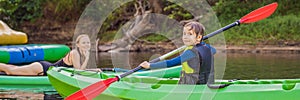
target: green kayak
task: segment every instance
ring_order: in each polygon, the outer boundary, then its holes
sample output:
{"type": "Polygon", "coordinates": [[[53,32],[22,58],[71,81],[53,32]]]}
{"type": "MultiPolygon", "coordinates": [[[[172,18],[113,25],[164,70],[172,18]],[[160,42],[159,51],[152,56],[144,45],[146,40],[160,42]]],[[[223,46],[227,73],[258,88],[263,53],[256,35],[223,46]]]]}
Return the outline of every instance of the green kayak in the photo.
{"type": "MultiPolygon", "coordinates": [[[[217,80],[215,84],[232,84],[224,88],[218,89],[212,89],[204,85],[177,85],[178,78],[174,77],[170,78],[162,78],[146,76],[141,76],[141,72],[137,72],[137,73],[124,78],[120,81],[112,84],[101,94],[94,99],[110,100],[117,99],[115,100],[124,99],[149,100],[200,100],[211,100],[209,99],[218,100],[298,100],[300,96],[300,79],[286,79],[244,80],[217,80]]],[[[52,85],[57,91],[61,96],[65,97],[77,91],[94,83],[110,77],[114,77],[114,74],[103,73],[85,72],[81,72],[79,71],[73,72],[73,69],[57,68],[52,67],[47,73],[50,81],[52,85]],[[75,73],[74,76],[70,74],[75,73]]]]}
{"type": "MultiPolygon", "coordinates": [[[[8,76],[4,73],[0,72],[0,88],[3,89],[8,89],[17,88],[21,87],[22,88],[29,87],[50,86],[51,88],[51,84],[49,81],[47,76],[8,76]]],[[[180,75],[178,74],[181,69],[181,66],[177,66],[177,67],[168,68],[164,69],[153,70],[136,72],[136,73],[132,75],[141,76],[147,76],[164,77],[177,77],[180,75]],[[167,71],[165,70],[169,70],[168,71],[167,73],[163,73],[167,71]]],[[[111,77],[121,73],[128,70],[124,69],[118,68],[101,68],[104,72],[106,76],[107,77],[111,77]]],[[[73,71],[73,69],[69,68],[63,68],[66,70],[73,71]]],[[[64,67],[59,67],[62,68],[64,67]]],[[[94,72],[89,72],[92,73],[94,72]]]]}
{"type": "Polygon", "coordinates": [[[10,90],[14,89],[21,90],[27,90],[44,91],[52,91],[54,90],[52,86],[49,81],[47,76],[14,76],[0,75],[0,90],[10,90]]]}

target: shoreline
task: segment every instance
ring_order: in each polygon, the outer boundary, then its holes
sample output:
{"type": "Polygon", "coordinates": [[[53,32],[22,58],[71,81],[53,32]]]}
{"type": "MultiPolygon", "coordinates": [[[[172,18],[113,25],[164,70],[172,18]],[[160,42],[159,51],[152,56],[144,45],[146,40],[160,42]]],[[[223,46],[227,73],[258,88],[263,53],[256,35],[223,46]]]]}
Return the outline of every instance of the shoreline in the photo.
{"type": "Polygon", "coordinates": [[[280,46],[272,45],[268,45],[266,46],[227,46],[226,49],[227,53],[276,53],[283,54],[281,53],[296,54],[300,54],[300,47],[298,46],[280,46]]]}
{"type": "MultiPolygon", "coordinates": [[[[216,47],[217,50],[220,51],[228,53],[250,53],[265,54],[272,53],[285,54],[283,53],[290,54],[300,54],[300,46],[287,46],[269,45],[226,45],[226,50],[225,52],[224,48],[220,48],[216,47]]],[[[130,46],[129,51],[132,52],[169,52],[178,48],[180,48],[170,43],[161,43],[149,44],[137,43],[139,44],[134,44],[130,46]]],[[[124,49],[126,50],[120,50],[120,52],[127,51],[129,50],[124,49]]],[[[106,51],[101,51],[100,49],[100,52],[108,52],[106,51]]]]}

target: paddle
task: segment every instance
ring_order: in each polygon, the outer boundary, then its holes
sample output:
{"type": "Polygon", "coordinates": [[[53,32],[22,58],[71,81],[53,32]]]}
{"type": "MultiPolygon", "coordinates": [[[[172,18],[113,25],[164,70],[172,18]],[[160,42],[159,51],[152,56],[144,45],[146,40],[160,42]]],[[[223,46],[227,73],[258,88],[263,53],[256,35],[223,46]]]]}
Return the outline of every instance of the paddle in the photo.
{"type": "Polygon", "coordinates": [[[99,68],[103,71],[107,71],[118,72],[125,72],[130,71],[128,69],[116,68],[99,68]]]}
{"type": "MultiPolygon", "coordinates": [[[[95,97],[103,92],[111,83],[115,82],[128,75],[132,74],[132,73],[137,71],[143,68],[140,66],[137,67],[131,70],[129,70],[125,73],[115,77],[116,78],[110,78],[103,81],[100,81],[93,84],[85,88],[74,93],[66,98],[64,99],[67,100],[89,100],[95,97]]],[[[181,47],[174,50],[158,58],[156,58],[150,61],[150,63],[157,62],[163,59],[165,59],[177,53],[178,53],[184,49],[185,49],[185,47],[181,47]]]]}
{"type": "MultiPolygon", "coordinates": [[[[119,80],[122,78],[127,76],[143,68],[140,66],[137,67],[125,73],[115,77],[116,78],[110,78],[103,81],[100,81],[93,84],[83,89],[78,91],[71,95],[66,98],[66,100],[78,100],[91,99],[99,95],[100,94],[108,88],[110,84],[119,80]]],[[[243,17],[239,20],[222,28],[207,35],[203,37],[204,40],[209,38],[215,35],[233,27],[240,24],[247,23],[252,23],[263,19],[266,18],[272,14],[276,9],[278,5],[277,3],[274,3],[267,5],[256,10],[255,10],[243,17]]],[[[150,63],[153,62],[159,61],[175,54],[184,50],[185,46],[184,46],[175,50],[160,57],[150,61],[150,63]]],[[[213,86],[210,88],[214,88],[218,87],[219,88],[221,86],[213,86]]]]}

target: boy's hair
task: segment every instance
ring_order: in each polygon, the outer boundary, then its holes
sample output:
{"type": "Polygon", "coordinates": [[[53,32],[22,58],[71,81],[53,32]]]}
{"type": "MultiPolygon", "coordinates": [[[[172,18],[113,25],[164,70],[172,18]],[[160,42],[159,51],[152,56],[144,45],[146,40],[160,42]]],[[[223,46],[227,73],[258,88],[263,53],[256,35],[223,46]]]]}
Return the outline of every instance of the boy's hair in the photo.
{"type": "Polygon", "coordinates": [[[185,27],[189,27],[191,28],[187,30],[192,30],[196,33],[197,37],[199,35],[204,35],[205,28],[201,23],[193,21],[189,22],[183,26],[185,27]]]}

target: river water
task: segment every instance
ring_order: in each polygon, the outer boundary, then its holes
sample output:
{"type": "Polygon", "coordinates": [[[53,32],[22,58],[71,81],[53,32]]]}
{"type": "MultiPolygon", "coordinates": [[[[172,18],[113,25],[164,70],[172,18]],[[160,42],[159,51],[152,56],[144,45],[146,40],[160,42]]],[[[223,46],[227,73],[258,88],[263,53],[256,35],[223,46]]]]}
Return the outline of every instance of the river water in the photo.
{"type": "MultiPolygon", "coordinates": [[[[226,59],[226,66],[221,66],[226,70],[220,73],[220,71],[216,71],[216,77],[226,79],[272,79],[295,78],[300,78],[300,54],[227,54],[227,57],[220,59],[226,59]]],[[[147,52],[141,53],[121,53],[113,55],[109,53],[99,53],[98,67],[116,67],[128,69],[133,68],[143,61],[151,59],[159,56],[164,53],[159,54],[147,52]]],[[[14,99],[18,98],[18,100],[39,99],[47,99],[51,100],[62,99],[57,93],[54,89],[46,90],[43,89],[39,90],[32,90],[28,89],[24,90],[6,90],[0,89],[0,99],[3,98],[14,99]]],[[[215,68],[221,68],[216,65],[215,68]]]]}
{"type": "MultiPolygon", "coordinates": [[[[252,53],[247,54],[231,53],[225,56],[225,58],[218,58],[221,59],[226,59],[226,65],[220,67],[224,67],[225,71],[223,77],[223,79],[268,79],[291,78],[299,78],[300,76],[300,54],[250,54],[252,53]]],[[[99,67],[115,67],[128,69],[136,67],[142,62],[144,61],[148,61],[153,58],[155,58],[165,53],[158,54],[146,52],[147,53],[131,53],[127,55],[125,54],[120,54],[116,55],[111,58],[111,54],[107,53],[100,53],[98,64],[99,63],[102,65],[99,67]],[[127,57],[122,57],[122,56],[126,56],[127,57]],[[113,59],[114,61],[111,60],[113,59]]],[[[215,64],[215,70],[222,69],[223,68],[221,68],[215,64]]],[[[217,70],[215,74],[219,74],[217,70]]]]}

